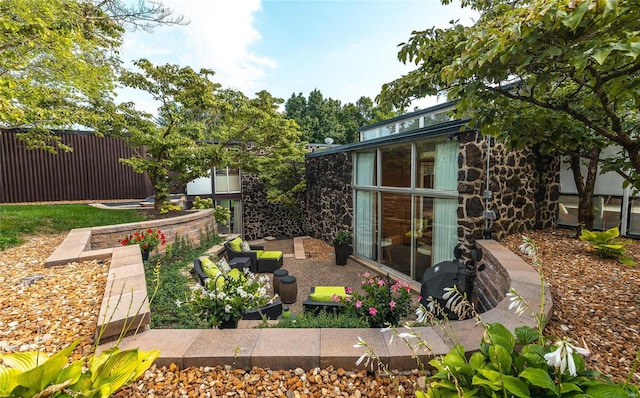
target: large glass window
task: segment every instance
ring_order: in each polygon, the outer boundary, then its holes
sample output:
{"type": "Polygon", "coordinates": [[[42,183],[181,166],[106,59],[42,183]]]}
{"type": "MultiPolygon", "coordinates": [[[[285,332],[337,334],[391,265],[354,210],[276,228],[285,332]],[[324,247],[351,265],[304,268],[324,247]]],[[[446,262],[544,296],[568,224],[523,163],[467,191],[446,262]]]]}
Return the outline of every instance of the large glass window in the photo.
{"type": "Polygon", "coordinates": [[[458,203],[457,182],[459,149],[457,141],[436,141],[432,140],[377,148],[377,152],[371,151],[357,153],[355,160],[355,253],[378,262],[383,266],[420,281],[426,269],[439,262],[453,259],[453,250],[457,244],[457,213],[458,203]],[[376,156],[380,158],[380,167],[376,167],[376,156]]]}
{"type": "Polygon", "coordinates": [[[218,232],[221,234],[242,234],[242,202],[239,200],[218,200],[217,203],[219,205],[230,210],[230,218],[229,222],[225,225],[218,224],[218,232]]]}
{"type": "Polygon", "coordinates": [[[227,167],[228,168],[215,168],[215,194],[236,193],[240,192],[240,174],[239,169],[227,167]]]}
{"type": "Polygon", "coordinates": [[[380,150],[381,156],[382,186],[391,187],[404,187],[409,188],[411,185],[411,168],[412,164],[411,159],[411,144],[402,144],[399,145],[384,147],[380,150]]]}

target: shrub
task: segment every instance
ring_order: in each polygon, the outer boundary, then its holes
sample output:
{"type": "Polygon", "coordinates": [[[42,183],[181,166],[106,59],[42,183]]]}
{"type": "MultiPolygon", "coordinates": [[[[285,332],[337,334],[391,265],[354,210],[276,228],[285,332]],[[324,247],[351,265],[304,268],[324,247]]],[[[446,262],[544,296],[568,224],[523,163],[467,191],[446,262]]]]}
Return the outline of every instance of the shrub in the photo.
{"type": "Polygon", "coordinates": [[[362,275],[361,286],[364,293],[354,292],[351,288],[347,288],[347,293],[352,295],[342,299],[342,301],[348,311],[361,317],[367,321],[371,326],[376,327],[390,324],[395,326],[412,311],[411,294],[411,290],[408,283],[399,280],[393,284],[391,284],[389,277],[385,278],[374,276],[367,272],[362,275]]]}
{"type": "Polygon", "coordinates": [[[625,256],[626,250],[625,246],[629,244],[629,240],[619,238],[620,234],[617,226],[606,231],[590,231],[583,229],[580,238],[582,240],[591,243],[592,247],[601,258],[611,258],[615,259],[621,263],[627,265],[636,265],[631,257],[625,256]]]}
{"type": "MultiPolygon", "coordinates": [[[[589,354],[588,350],[567,339],[563,339],[550,344],[543,334],[544,318],[544,291],[541,292],[541,307],[538,313],[533,313],[537,328],[527,326],[516,328],[514,335],[500,323],[485,323],[472,305],[454,287],[451,291],[453,299],[448,301],[447,306],[450,310],[471,310],[472,314],[484,329],[484,335],[478,351],[470,355],[447,331],[446,326],[441,324],[444,332],[452,338],[453,348],[445,355],[433,359],[428,364],[436,370],[425,381],[425,390],[415,392],[416,397],[562,397],[639,397],[640,393],[637,386],[626,383],[616,384],[598,372],[586,368],[583,357],[589,354]]],[[[400,332],[393,328],[393,335],[401,339],[416,353],[421,349],[429,350],[429,344],[406,323],[406,331],[400,332]]],[[[394,376],[366,342],[359,338],[356,346],[367,348],[356,364],[366,361],[372,366],[376,365],[394,379],[394,376]]],[[[532,308],[512,288],[508,294],[511,302],[509,309],[515,309],[517,316],[532,308]]],[[[519,247],[526,254],[532,257],[543,285],[544,281],[535,243],[525,238],[525,243],[519,247]]],[[[419,322],[429,320],[429,312],[421,305],[417,313],[419,322]]],[[[419,367],[424,367],[416,354],[419,367]]],[[[637,360],[631,371],[633,373],[637,367],[637,360]]]]}
{"type": "Polygon", "coordinates": [[[293,316],[287,318],[283,317],[276,325],[272,327],[279,328],[368,328],[369,324],[366,320],[352,313],[337,313],[322,311],[315,313],[305,312],[299,315],[293,316]]]}
{"type": "Polygon", "coordinates": [[[201,199],[200,196],[196,196],[194,199],[192,206],[193,209],[204,209],[213,208],[214,206],[212,198],[201,199]]]}

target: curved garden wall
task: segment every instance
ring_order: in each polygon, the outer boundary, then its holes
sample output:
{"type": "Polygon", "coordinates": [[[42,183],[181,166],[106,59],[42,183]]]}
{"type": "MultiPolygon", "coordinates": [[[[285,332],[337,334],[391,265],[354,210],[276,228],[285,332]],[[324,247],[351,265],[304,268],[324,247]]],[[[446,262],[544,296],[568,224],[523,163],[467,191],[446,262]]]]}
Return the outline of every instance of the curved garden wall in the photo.
{"type": "Polygon", "coordinates": [[[177,236],[190,242],[196,245],[200,243],[201,237],[206,236],[208,231],[216,231],[216,227],[215,220],[213,216],[213,209],[190,211],[191,214],[176,217],[139,222],[106,226],[95,227],[91,228],[90,249],[95,250],[110,248],[119,245],[119,241],[126,235],[138,230],[159,229],[165,234],[166,240],[165,246],[158,246],[158,252],[165,252],[166,246],[175,242],[177,236]]]}

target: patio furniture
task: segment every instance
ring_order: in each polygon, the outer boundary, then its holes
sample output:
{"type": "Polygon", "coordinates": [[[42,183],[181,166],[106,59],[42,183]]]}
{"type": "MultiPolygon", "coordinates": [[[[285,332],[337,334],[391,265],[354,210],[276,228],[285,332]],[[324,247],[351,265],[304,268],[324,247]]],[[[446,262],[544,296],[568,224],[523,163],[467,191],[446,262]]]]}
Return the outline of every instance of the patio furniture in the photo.
{"type": "Polygon", "coordinates": [[[347,296],[345,287],[341,286],[317,286],[315,287],[311,287],[311,290],[308,299],[303,301],[303,311],[307,312],[308,311],[316,314],[322,311],[329,313],[332,312],[336,313],[340,312],[345,308],[341,301],[334,301],[334,297],[338,296],[342,298],[347,296]]]}
{"type": "Polygon", "coordinates": [[[279,293],[281,299],[283,303],[289,304],[294,303],[297,299],[297,281],[295,276],[287,275],[280,278],[279,293]]]}
{"type": "Polygon", "coordinates": [[[248,257],[235,257],[229,260],[229,266],[232,268],[236,268],[242,271],[246,268],[249,268],[251,272],[255,272],[256,271],[251,269],[251,259],[248,257]]]}
{"type": "Polygon", "coordinates": [[[260,273],[272,272],[282,267],[283,263],[283,255],[282,251],[265,251],[263,245],[248,245],[249,251],[243,251],[242,246],[243,240],[239,237],[224,243],[228,259],[231,260],[237,257],[246,257],[250,258],[251,264],[251,272],[260,273]]]}

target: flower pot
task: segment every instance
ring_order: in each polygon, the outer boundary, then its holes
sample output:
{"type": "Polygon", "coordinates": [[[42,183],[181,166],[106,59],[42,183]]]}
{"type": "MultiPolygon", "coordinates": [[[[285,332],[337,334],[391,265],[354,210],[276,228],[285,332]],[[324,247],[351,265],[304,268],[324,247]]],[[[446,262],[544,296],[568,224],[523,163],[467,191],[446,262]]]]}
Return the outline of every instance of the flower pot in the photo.
{"type": "Polygon", "coordinates": [[[150,251],[148,250],[142,250],[141,255],[142,253],[142,259],[143,261],[147,261],[149,258],[150,251]]]}
{"type": "Polygon", "coordinates": [[[334,243],[334,245],[336,265],[346,265],[348,257],[350,253],[350,245],[348,244],[342,244],[334,243]]]}
{"type": "Polygon", "coordinates": [[[280,300],[276,302],[272,303],[258,309],[254,309],[246,311],[243,315],[241,319],[248,320],[261,320],[263,315],[268,319],[277,319],[281,314],[283,310],[283,304],[280,300]]]}
{"type": "Polygon", "coordinates": [[[237,329],[239,321],[239,319],[234,319],[230,320],[226,320],[221,322],[217,327],[219,329],[237,329]]]}

